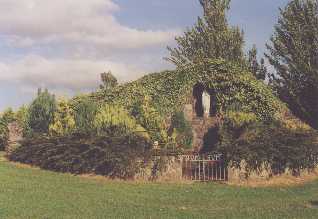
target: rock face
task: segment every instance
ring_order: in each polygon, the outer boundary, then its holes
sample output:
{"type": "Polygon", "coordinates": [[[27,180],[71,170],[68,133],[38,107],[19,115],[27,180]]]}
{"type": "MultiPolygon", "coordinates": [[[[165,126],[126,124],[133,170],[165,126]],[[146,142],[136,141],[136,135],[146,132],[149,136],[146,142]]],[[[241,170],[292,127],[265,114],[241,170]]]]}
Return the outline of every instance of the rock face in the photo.
{"type": "Polygon", "coordinates": [[[217,126],[217,121],[216,117],[210,117],[206,115],[202,117],[198,117],[195,112],[194,105],[195,104],[186,104],[184,108],[184,113],[185,117],[190,123],[192,127],[193,135],[193,149],[196,151],[200,151],[204,144],[204,140],[203,140],[205,135],[212,126],[213,128],[216,124],[217,126]]]}

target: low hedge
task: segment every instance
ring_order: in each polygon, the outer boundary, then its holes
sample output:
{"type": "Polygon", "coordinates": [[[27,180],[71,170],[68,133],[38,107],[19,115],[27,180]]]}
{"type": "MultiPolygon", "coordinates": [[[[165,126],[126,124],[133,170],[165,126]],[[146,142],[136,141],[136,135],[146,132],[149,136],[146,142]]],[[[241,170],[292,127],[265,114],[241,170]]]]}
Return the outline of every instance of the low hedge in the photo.
{"type": "Polygon", "coordinates": [[[256,171],[262,171],[264,167],[275,175],[283,173],[288,169],[292,171],[294,175],[299,175],[302,170],[310,170],[317,167],[318,149],[318,133],[311,129],[295,128],[291,128],[278,121],[267,122],[265,123],[257,120],[255,115],[238,112],[228,114],[223,123],[219,129],[219,135],[220,139],[216,149],[223,154],[226,160],[230,162],[235,168],[241,168],[242,162],[247,163],[245,167],[247,172],[256,171]]]}
{"type": "Polygon", "coordinates": [[[10,160],[40,167],[44,169],[60,172],[67,172],[75,174],[94,174],[106,176],[112,178],[132,179],[147,162],[150,155],[150,143],[145,138],[131,134],[120,136],[109,136],[90,138],[86,136],[78,136],[58,138],[49,138],[41,137],[25,140],[22,142],[20,147],[9,156],[10,160]]]}

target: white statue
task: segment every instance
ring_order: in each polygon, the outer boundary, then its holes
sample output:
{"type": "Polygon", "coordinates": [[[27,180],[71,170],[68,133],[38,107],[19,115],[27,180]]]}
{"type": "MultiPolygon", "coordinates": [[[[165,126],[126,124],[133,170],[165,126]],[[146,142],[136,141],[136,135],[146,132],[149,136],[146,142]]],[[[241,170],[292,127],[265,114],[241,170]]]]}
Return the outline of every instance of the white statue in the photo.
{"type": "Polygon", "coordinates": [[[204,115],[205,117],[209,117],[210,113],[210,96],[205,90],[202,95],[202,102],[204,111],[204,115]]]}

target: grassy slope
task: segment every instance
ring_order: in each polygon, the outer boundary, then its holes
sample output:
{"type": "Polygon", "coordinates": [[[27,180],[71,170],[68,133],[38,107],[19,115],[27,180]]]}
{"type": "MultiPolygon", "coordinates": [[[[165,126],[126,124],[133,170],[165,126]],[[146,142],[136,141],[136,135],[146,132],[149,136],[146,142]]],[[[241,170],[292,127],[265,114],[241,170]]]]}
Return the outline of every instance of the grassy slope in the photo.
{"type": "Polygon", "coordinates": [[[26,169],[17,167],[0,158],[0,218],[110,218],[245,218],[318,218],[318,209],[310,206],[310,201],[318,201],[318,181],[301,187],[287,188],[240,188],[223,185],[207,184],[178,185],[174,184],[144,184],[117,182],[104,182],[34,169],[26,169]]]}

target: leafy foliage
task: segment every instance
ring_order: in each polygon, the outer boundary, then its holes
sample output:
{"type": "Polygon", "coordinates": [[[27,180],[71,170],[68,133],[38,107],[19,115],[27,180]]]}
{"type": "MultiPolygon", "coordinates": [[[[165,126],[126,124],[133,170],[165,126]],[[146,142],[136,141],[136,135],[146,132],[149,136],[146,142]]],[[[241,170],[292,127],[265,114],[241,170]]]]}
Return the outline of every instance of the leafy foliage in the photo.
{"type": "Polygon", "coordinates": [[[49,132],[49,125],[53,122],[54,114],[56,110],[56,103],[55,96],[51,94],[46,89],[43,93],[40,89],[38,95],[34,101],[30,104],[27,122],[32,132],[44,134],[49,132]]]}
{"type": "Polygon", "coordinates": [[[271,65],[273,65],[278,74],[270,74],[271,79],[270,83],[283,101],[287,103],[292,112],[297,116],[308,123],[314,128],[318,129],[318,40],[318,4],[316,0],[292,0],[281,13],[278,23],[275,28],[275,32],[271,39],[271,45],[267,45],[269,52],[267,57],[271,65]]]}
{"type": "Polygon", "coordinates": [[[118,84],[118,82],[116,78],[111,72],[112,71],[110,71],[106,73],[102,73],[101,75],[102,85],[100,85],[100,89],[109,90],[117,86],[118,84]]]}
{"type": "MultiPolygon", "coordinates": [[[[145,103],[145,97],[150,98],[148,101],[150,106],[158,113],[161,118],[166,118],[170,116],[175,112],[183,110],[183,106],[187,103],[192,96],[192,91],[195,84],[202,83],[206,90],[213,90],[216,95],[217,101],[217,113],[225,112],[227,107],[235,103],[239,103],[242,107],[241,111],[251,112],[255,112],[259,119],[266,120],[274,118],[283,111],[288,109],[273,95],[272,90],[266,86],[263,82],[257,81],[253,75],[234,64],[229,63],[224,60],[204,60],[204,62],[196,65],[190,65],[175,71],[166,71],[159,73],[150,74],[136,81],[118,86],[110,92],[104,92],[102,91],[92,94],[93,99],[102,103],[115,103],[123,106],[128,109],[132,109],[135,106],[139,106],[145,103]]],[[[144,124],[140,123],[143,127],[148,128],[144,124]]]]}
{"type": "Polygon", "coordinates": [[[83,134],[87,134],[89,135],[93,133],[94,131],[94,120],[98,110],[98,106],[94,101],[89,98],[85,97],[79,99],[72,104],[74,108],[74,116],[76,132],[83,134]]]}
{"type": "Polygon", "coordinates": [[[130,133],[134,133],[149,137],[147,132],[142,126],[138,124],[135,118],[129,115],[129,112],[122,107],[118,106],[106,105],[102,105],[96,116],[94,120],[94,128],[96,131],[97,135],[102,136],[113,134],[122,135],[126,135],[130,133]]]}
{"type": "Polygon", "coordinates": [[[264,58],[261,58],[260,63],[259,62],[257,59],[257,50],[256,45],[253,45],[253,47],[249,52],[248,54],[249,70],[258,80],[263,80],[263,82],[266,78],[267,73],[267,69],[265,65],[265,61],[264,58]]]}
{"type": "Polygon", "coordinates": [[[9,132],[7,124],[7,122],[1,118],[0,119],[0,151],[4,150],[6,145],[7,145],[8,140],[9,136],[9,132]]]}
{"type": "Polygon", "coordinates": [[[12,108],[7,108],[2,114],[1,116],[3,121],[7,123],[8,124],[16,120],[16,117],[14,112],[12,108]]]}
{"type": "Polygon", "coordinates": [[[57,109],[54,113],[54,118],[52,123],[51,123],[49,127],[49,131],[50,135],[55,136],[65,136],[70,134],[75,131],[75,126],[74,111],[68,101],[64,99],[60,99],[57,105],[57,109]]]}
{"type": "Polygon", "coordinates": [[[244,60],[243,49],[244,40],[243,37],[243,32],[237,27],[230,27],[227,20],[226,15],[227,11],[229,10],[230,0],[200,0],[200,3],[203,8],[204,14],[202,18],[199,17],[195,26],[184,33],[184,35],[176,38],[178,46],[174,48],[167,47],[170,52],[170,57],[166,59],[180,67],[190,63],[197,63],[205,59],[224,59],[228,61],[241,63],[242,64],[244,60]]]}
{"type": "Polygon", "coordinates": [[[10,156],[11,160],[33,165],[38,166],[44,169],[62,172],[68,172],[76,174],[96,174],[106,176],[113,178],[132,179],[148,161],[151,144],[145,139],[137,135],[130,134],[128,135],[110,135],[97,138],[82,138],[74,137],[52,138],[38,138],[28,139],[22,142],[22,146],[17,149],[10,156]]]}
{"type": "Polygon", "coordinates": [[[141,99],[137,100],[133,105],[131,109],[131,115],[136,118],[139,124],[140,124],[147,130],[150,135],[152,141],[159,141],[163,144],[167,142],[167,132],[166,127],[164,122],[164,118],[160,116],[156,109],[152,106],[151,99],[149,96],[146,96],[141,99]]]}
{"type": "Polygon", "coordinates": [[[193,138],[193,134],[191,124],[187,121],[183,112],[177,112],[171,117],[170,135],[173,136],[175,142],[178,148],[179,147],[184,147],[188,149],[192,147],[193,138]]]}
{"type": "Polygon", "coordinates": [[[291,129],[287,127],[279,121],[273,121],[269,123],[260,122],[255,115],[251,113],[233,112],[229,112],[226,117],[220,129],[221,140],[217,150],[223,154],[226,160],[230,162],[235,167],[240,169],[243,161],[246,165],[245,167],[248,174],[252,171],[261,171],[265,168],[275,174],[279,174],[284,173],[286,169],[292,170],[295,175],[299,174],[302,169],[313,169],[317,166],[318,148],[318,142],[317,133],[311,130],[299,129],[291,129]]]}

